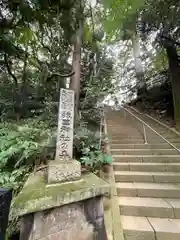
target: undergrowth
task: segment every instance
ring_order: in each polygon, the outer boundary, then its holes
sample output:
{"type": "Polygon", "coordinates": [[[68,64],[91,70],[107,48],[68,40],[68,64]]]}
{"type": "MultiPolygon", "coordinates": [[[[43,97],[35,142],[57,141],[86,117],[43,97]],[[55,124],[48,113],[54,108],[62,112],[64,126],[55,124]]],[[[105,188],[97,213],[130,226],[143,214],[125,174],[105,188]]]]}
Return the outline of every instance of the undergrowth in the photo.
{"type": "MultiPolygon", "coordinates": [[[[30,173],[33,171],[34,167],[43,164],[47,164],[47,161],[55,158],[56,138],[57,127],[55,121],[52,119],[45,119],[41,117],[37,117],[24,120],[22,120],[18,123],[14,121],[10,121],[5,123],[0,123],[0,187],[13,188],[13,196],[17,195],[23,186],[30,173]]],[[[100,138],[98,128],[93,129],[85,121],[81,120],[75,124],[74,137],[74,157],[80,161],[84,168],[85,168],[89,171],[96,172],[100,170],[103,164],[111,164],[112,158],[101,151],[100,140],[103,140],[104,136],[100,138]]],[[[19,219],[11,219],[11,215],[8,231],[8,236],[10,236],[19,229],[19,219]]]]}

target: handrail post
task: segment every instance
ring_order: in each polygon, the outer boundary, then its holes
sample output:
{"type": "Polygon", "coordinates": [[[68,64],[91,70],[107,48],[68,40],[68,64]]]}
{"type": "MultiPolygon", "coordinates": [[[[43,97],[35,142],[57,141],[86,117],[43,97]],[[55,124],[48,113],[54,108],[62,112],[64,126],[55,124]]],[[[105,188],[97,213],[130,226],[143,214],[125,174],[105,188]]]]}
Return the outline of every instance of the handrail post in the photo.
{"type": "Polygon", "coordinates": [[[144,144],[148,144],[147,137],[146,129],[144,124],[143,123],[143,128],[144,140],[144,144]]]}
{"type": "Polygon", "coordinates": [[[104,117],[104,110],[102,110],[101,113],[100,128],[100,134],[99,132],[100,137],[99,144],[99,149],[101,149],[102,133],[103,131],[104,117]]]}
{"type": "Polygon", "coordinates": [[[126,120],[126,112],[124,108],[124,117],[126,120]]]}

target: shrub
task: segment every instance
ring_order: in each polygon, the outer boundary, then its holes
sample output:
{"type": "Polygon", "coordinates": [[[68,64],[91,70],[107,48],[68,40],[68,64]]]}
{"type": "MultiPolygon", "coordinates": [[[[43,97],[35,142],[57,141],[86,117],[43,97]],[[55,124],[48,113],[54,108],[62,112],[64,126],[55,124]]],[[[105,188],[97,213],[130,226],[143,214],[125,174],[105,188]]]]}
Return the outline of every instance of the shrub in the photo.
{"type": "Polygon", "coordinates": [[[27,176],[27,173],[32,170],[33,166],[41,164],[41,162],[45,160],[53,154],[55,148],[55,144],[53,142],[52,129],[48,128],[48,124],[39,120],[40,119],[33,120],[29,119],[28,121],[22,121],[19,125],[12,123],[8,123],[0,124],[0,185],[3,186],[12,186],[16,191],[23,184],[24,180],[27,176]]]}

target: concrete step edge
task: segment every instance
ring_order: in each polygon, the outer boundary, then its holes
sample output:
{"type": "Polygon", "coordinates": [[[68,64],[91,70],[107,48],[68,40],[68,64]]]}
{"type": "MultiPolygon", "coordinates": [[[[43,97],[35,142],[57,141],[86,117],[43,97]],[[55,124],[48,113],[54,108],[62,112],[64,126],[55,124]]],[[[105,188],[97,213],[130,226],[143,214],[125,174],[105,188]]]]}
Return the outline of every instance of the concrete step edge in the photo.
{"type": "Polygon", "coordinates": [[[117,158],[118,157],[124,157],[122,158],[126,157],[124,158],[128,157],[126,158],[131,157],[131,158],[134,157],[140,157],[138,158],[143,157],[141,158],[148,157],[156,157],[160,158],[158,157],[163,158],[164,157],[173,158],[177,157],[180,158],[180,155],[138,155],[140,156],[134,155],[121,155],[113,154],[112,156],[117,158]]]}
{"type": "Polygon", "coordinates": [[[167,148],[169,149],[165,148],[159,148],[151,149],[137,148],[139,149],[135,148],[136,149],[132,148],[128,149],[130,148],[117,149],[119,148],[111,148],[112,151],[136,151],[134,152],[139,151],[167,151],[172,150],[177,152],[177,150],[173,148],[167,148]]]}
{"type": "Polygon", "coordinates": [[[115,171],[115,173],[114,174],[116,183],[121,182],[130,182],[145,183],[143,182],[150,183],[175,183],[180,184],[180,173],[172,172],[152,172],[147,172],[141,171],[143,172],[135,171],[115,171]]]}
{"type": "Polygon", "coordinates": [[[130,216],[126,216],[122,215],[121,217],[122,225],[124,232],[125,239],[138,240],[136,239],[157,240],[176,240],[180,239],[180,219],[159,218],[143,217],[130,216]]]}
{"type": "Polygon", "coordinates": [[[116,182],[116,187],[118,196],[133,197],[146,197],[165,198],[176,198],[180,199],[180,184],[174,183],[162,183],[142,182],[116,182]]]}
{"type": "Polygon", "coordinates": [[[130,174],[135,175],[159,175],[164,176],[162,175],[167,176],[171,176],[169,175],[174,176],[179,176],[180,178],[180,173],[178,172],[157,172],[159,171],[155,172],[153,171],[151,172],[147,171],[149,172],[143,171],[114,171],[114,175],[132,175],[130,174]]]}
{"type": "Polygon", "coordinates": [[[153,198],[133,197],[118,197],[118,202],[120,209],[121,215],[132,216],[148,217],[169,218],[180,218],[180,201],[176,199],[157,198],[153,198]]]}
{"type": "Polygon", "coordinates": [[[179,163],[173,162],[168,163],[150,162],[149,163],[145,162],[113,162],[113,165],[116,166],[123,166],[128,165],[128,166],[130,165],[134,166],[138,165],[143,166],[165,166],[163,165],[172,166],[170,165],[178,166],[180,165],[180,161],[179,163]]]}

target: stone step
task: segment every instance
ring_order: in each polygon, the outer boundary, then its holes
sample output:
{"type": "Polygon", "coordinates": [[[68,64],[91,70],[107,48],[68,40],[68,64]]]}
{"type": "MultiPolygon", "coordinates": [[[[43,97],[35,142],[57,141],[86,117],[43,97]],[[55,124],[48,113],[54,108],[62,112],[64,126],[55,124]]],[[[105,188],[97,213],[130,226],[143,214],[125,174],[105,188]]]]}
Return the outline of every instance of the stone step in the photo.
{"type": "Polygon", "coordinates": [[[125,240],[179,240],[180,238],[180,219],[159,218],[155,218],[147,217],[149,218],[143,217],[127,216],[121,215],[122,226],[124,233],[125,240]]]}
{"type": "Polygon", "coordinates": [[[178,134],[177,134],[172,130],[166,129],[166,126],[165,129],[162,125],[162,130],[159,131],[160,134],[164,135],[168,134],[166,135],[172,135],[178,137],[180,137],[178,134]]]}
{"type": "MultiPolygon", "coordinates": [[[[134,122],[131,123],[127,126],[126,127],[127,123],[125,122],[126,123],[118,124],[113,127],[109,127],[111,126],[107,125],[108,132],[113,134],[114,137],[119,136],[123,134],[127,134],[127,135],[131,136],[131,134],[136,136],[137,135],[144,135],[144,132],[142,126],[137,124],[134,124],[134,122]]],[[[153,124],[152,127],[156,132],[157,132],[163,137],[167,139],[179,139],[180,142],[180,137],[179,135],[172,132],[169,132],[165,129],[154,128],[153,124]]],[[[146,126],[146,131],[148,139],[149,138],[161,138],[160,136],[153,131],[147,127],[146,126]]]]}
{"type": "Polygon", "coordinates": [[[120,137],[124,135],[126,135],[130,137],[132,136],[133,137],[142,136],[144,135],[140,132],[136,130],[137,131],[130,130],[132,129],[127,130],[123,128],[124,129],[117,128],[119,129],[109,129],[108,133],[112,135],[114,137],[120,137]]]}
{"type": "Polygon", "coordinates": [[[134,127],[130,124],[127,124],[127,121],[119,121],[119,120],[118,118],[118,122],[114,123],[111,123],[111,124],[107,122],[107,125],[108,129],[115,129],[119,131],[121,129],[124,131],[129,131],[129,129],[133,129],[134,133],[136,131],[137,133],[137,129],[133,128],[134,127]],[[124,127],[123,125],[124,123],[124,127]]]}
{"type": "Polygon", "coordinates": [[[167,218],[180,218],[180,200],[178,199],[173,199],[153,198],[149,198],[129,197],[119,197],[118,199],[120,210],[121,215],[132,216],[148,217],[167,218]],[[171,203],[172,202],[175,204],[171,205],[171,203]]]}
{"type": "MultiPolygon", "coordinates": [[[[141,140],[142,140],[144,144],[144,140],[143,135],[136,138],[131,138],[130,136],[125,138],[121,136],[117,137],[111,136],[110,134],[110,137],[109,137],[113,143],[127,143],[127,139],[128,140],[134,141],[134,143],[142,143],[140,142],[138,141],[141,140]]],[[[152,144],[167,143],[164,139],[156,137],[152,138],[148,138],[147,136],[147,140],[148,144],[152,144]]],[[[173,139],[175,138],[169,139],[169,138],[167,139],[170,143],[175,144],[180,144],[180,140],[179,138],[173,139]]]]}
{"type": "Polygon", "coordinates": [[[116,183],[117,191],[119,196],[136,197],[151,197],[170,198],[180,198],[180,183],[179,185],[174,183],[175,184],[159,183],[135,183],[119,182],[121,183],[116,183]]]}
{"type": "MultiPolygon", "coordinates": [[[[180,240],[180,153],[174,149],[164,140],[147,127],[146,129],[148,144],[144,144],[144,138],[142,124],[128,113],[126,113],[126,119],[124,116],[124,110],[117,112],[113,111],[108,114],[108,125],[109,141],[111,144],[111,152],[114,160],[113,165],[119,203],[121,216],[122,226],[124,233],[125,240],[180,240]]],[[[133,113],[143,120],[177,147],[180,147],[180,137],[153,121],[150,122],[144,115],[133,113]]]]}
{"type": "Polygon", "coordinates": [[[141,138],[137,139],[120,139],[122,140],[112,139],[110,137],[109,142],[112,144],[118,144],[116,143],[121,144],[129,144],[129,143],[133,144],[131,143],[136,144],[144,144],[144,140],[142,138],[140,139],[141,138]]]}
{"type": "MultiPolygon", "coordinates": [[[[148,125],[145,125],[145,127],[146,131],[150,134],[156,134],[155,131],[164,136],[171,137],[179,137],[179,135],[163,126],[161,126],[157,123],[151,122],[148,118],[144,119],[144,118],[137,116],[148,125]]],[[[128,117],[127,119],[128,125],[132,128],[134,126],[136,126],[136,130],[138,128],[139,131],[144,132],[142,131],[143,127],[142,123],[138,122],[138,120],[130,120],[128,117]]],[[[114,124],[113,128],[115,128],[115,126],[117,124],[114,124]]],[[[118,125],[116,126],[117,128],[118,126],[118,125]]],[[[120,124],[119,127],[121,127],[120,124]]]]}
{"type": "MultiPolygon", "coordinates": [[[[168,144],[164,143],[158,144],[121,144],[115,143],[117,144],[111,144],[111,149],[172,149],[172,146],[168,144]]],[[[180,145],[179,146],[180,148],[180,145]]]]}
{"type": "Polygon", "coordinates": [[[134,140],[143,139],[143,135],[131,135],[133,136],[126,134],[120,134],[115,136],[111,133],[109,133],[108,135],[108,139],[109,138],[113,140],[118,140],[129,139],[127,140],[131,139],[134,140]]]}
{"type": "MultiPolygon", "coordinates": [[[[145,142],[143,138],[133,139],[123,138],[125,139],[117,139],[109,138],[109,142],[112,144],[145,144],[145,142]]],[[[148,141],[148,144],[162,144],[166,143],[165,141],[161,140],[150,139],[152,140],[148,141]]],[[[180,142],[180,141],[176,141],[178,142],[171,142],[175,147],[178,143],[179,146],[180,142]]]]}
{"type": "Polygon", "coordinates": [[[157,132],[165,138],[168,139],[179,139],[180,141],[180,136],[177,135],[172,132],[173,133],[168,133],[159,131],[157,132]]]}
{"type": "Polygon", "coordinates": [[[114,136],[110,133],[108,134],[109,138],[111,138],[113,141],[116,140],[130,139],[135,140],[144,139],[143,136],[144,135],[140,135],[134,136],[132,134],[132,136],[129,134],[120,135],[114,136]]]}
{"type": "Polygon", "coordinates": [[[137,112],[132,109],[129,109],[129,110],[142,120],[148,124],[150,126],[154,128],[157,132],[165,137],[170,138],[179,138],[180,140],[180,136],[174,132],[162,125],[155,120],[154,120],[146,115],[142,114],[137,112]]]}
{"type": "Polygon", "coordinates": [[[108,129],[108,134],[112,135],[114,138],[123,137],[123,135],[126,136],[137,138],[139,136],[143,136],[143,135],[142,133],[138,131],[134,131],[130,129],[129,130],[121,129],[123,130],[119,129],[113,129],[115,130],[111,129],[108,129]]]}
{"type": "Polygon", "coordinates": [[[115,129],[117,128],[109,128],[108,126],[108,132],[109,134],[113,134],[114,137],[124,135],[122,134],[131,136],[132,133],[132,136],[136,136],[143,135],[142,133],[137,130],[136,130],[129,128],[128,129],[122,128],[124,129],[119,128],[115,129]]]}
{"type": "Polygon", "coordinates": [[[116,183],[117,182],[145,182],[164,183],[180,183],[180,173],[170,172],[145,172],[127,171],[114,171],[116,183]]]}
{"type": "Polygon", "coordinates": [[[128,125],[127,122],[123,121],[122,122],[119,118],[117,121],[111,122],[111,123],[107,121],[106,123],[109,129],[117,129],[118,130],[122,128],[123,124],[125,124],[124,129],[125,130],[129,130],[128,126],[129,127],[132,128],[132,125],[128,125]]]}
{"type": "Polygon", "coordinates": [[[131,155],[113,155],[113,158],[114,162],[144,162],[149,163],[153,162],[160,163],[167,163],[176,162],[180,162],[180,155],[143,155],[139,156],[131,155]]]}
{"type": "Polygon", "coordinates": [[[180,138],[178,137],[167,137],[167,138],[164,136],[162,137],[166,138],[169,142],[174,143],[180,143],[180,138]]]}
{"type": "Polygon", "coordinates": [[[113,141],[119,140],[117,141],[126,140],[143,140],[143,136],[130,136],[126,135],[122,136],[122,135],[118,137],[114,138],[116,137],[114,137],[110,134],[109,133],[108,138],[111,139],[113,141]]]}
{"type": "Polygon", "coordinates": [[[114,162],[113,165],[115,171],[130,171],[147,172],[169,172],[176,172],[180,173],[180,162],[178,163],[172,163],[174,162],[168,163],[162,163],[150,162],[152,163],[144,162],[124,162],[120,163],[118,162],[114,162]]]}
{"type": "MultiPolygon", "coordinates": [[[[115,137],[116,135],[118,136],[123,134],[130,135],[131,135],[132,132],[132,136],[142,135],[141,131],[140,131],[137,129],[133,127],[132,129],[129,125],[127,129],[126,129],[123,125],[123,129],[122,127],[113,128],[109,128],[109,126],[107,127],[108,133],[113,133],[115,137]]],[[[126,123],[122,124],[124,125],[126,123]]]]}
{"type": "Polygon", "coordinates": [[[111,149],[111,154],[114,155],[138,155],[136,156],[141,155],[177,155],[179,152],[177,150],[173,149],[111,149]]]}

